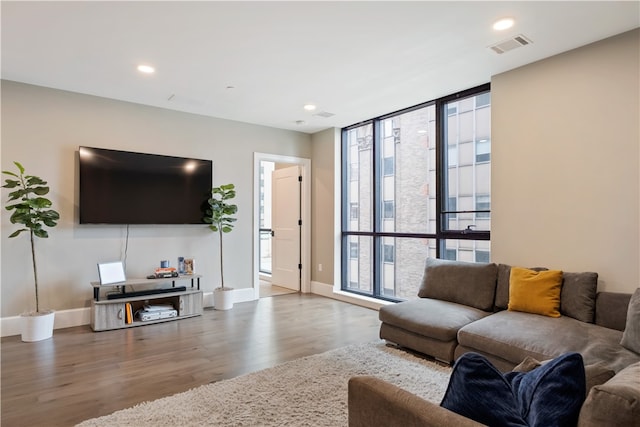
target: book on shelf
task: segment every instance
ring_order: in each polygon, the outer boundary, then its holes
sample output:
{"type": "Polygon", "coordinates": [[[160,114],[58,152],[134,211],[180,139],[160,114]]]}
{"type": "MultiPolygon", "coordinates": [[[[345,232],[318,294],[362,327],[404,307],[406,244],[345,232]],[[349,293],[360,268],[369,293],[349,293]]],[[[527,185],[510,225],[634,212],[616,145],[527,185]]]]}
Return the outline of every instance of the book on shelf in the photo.
{"type": "Polygon", "coordinates": [[[133,314],[132,307],[131,303],[127,303],[129,302],[125,303],[125,323],[127,324],[131,324],[133,321],[133,314]]]}

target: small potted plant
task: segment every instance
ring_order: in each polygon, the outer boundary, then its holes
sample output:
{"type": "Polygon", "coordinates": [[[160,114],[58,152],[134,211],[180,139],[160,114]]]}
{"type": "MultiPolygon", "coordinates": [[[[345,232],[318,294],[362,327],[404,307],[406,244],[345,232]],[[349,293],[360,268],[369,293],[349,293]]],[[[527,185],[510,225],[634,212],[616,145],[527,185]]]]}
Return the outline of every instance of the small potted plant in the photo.
{"type": "Polygon", "coordinates": [[[50,192],[46,181],[36,176],[30,175],[25,175],[25,168],[18,162],[14,162],[19,172],[3,171],[3,174],[8,175],[13,178],[6,178],[3,187],[11,190],[6,206],[7,210],[12,212],[10,218],[11,224],[19,224],[23,226],[8,236],[12,238],[19,236],[23,232],[29,232],[31,249],[35,289],[35,311],[30,311],[22,314],[22,340],[27,342],[44,340],[51,337],[53,333],[54,311],[49,309],[41,310],[39,302],[39,294],[37,268],[35,250],[35,238],[48,238],[48,233],[43,227],[55,227],[60,217],[58,212],[51,208],[52,202],[44,196],[50,192]]]}
{"type": "Polygon", "coordinates": [[[235,197],[236,193],[234,184],[227,184],[212,188],[211,196],[208,200],[208,206],[204,220],[208,224],[211,231],[218,233],[219,237],[220,269],[221,285],[214,289],[214,308],[218,310],[230,310],[233,306],[233,288],[225,287],[223,263],[223,233],[228,233],[232,231],[234,224],[237,220],[234,216],[237,212],[237,205],[228,202],[235,197]]]}

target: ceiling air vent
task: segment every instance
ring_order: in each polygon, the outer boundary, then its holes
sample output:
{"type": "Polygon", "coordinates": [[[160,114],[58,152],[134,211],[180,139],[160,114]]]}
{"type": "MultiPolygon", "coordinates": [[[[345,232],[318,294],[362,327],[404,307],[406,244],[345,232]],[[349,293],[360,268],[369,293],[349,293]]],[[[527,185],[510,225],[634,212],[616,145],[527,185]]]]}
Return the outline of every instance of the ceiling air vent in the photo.
{"type": "Polygon", "coordinates": [[[319,117],[328,118],[334,116],[335,114],[329,112],[323,111],[322,111],[312,115],[319,117]]]}
{"type": "Polygon", "coordinates": [[[488,47],[498,54],[502,54],[509,51],[532,43],[532,41],[523,35],[520,34],[511,38],[495,44],[488,47]]]}

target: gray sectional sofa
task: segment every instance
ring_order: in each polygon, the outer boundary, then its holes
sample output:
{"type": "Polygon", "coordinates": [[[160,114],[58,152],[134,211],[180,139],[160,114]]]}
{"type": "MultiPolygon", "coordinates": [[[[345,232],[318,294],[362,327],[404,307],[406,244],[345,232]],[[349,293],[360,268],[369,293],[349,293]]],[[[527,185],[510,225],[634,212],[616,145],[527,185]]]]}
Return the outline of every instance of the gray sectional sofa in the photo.
{"type": "MultiPolygon", "coordinates": [[[[580,352],[587,368],[599,367],[586,373],[597,372],[598,379],[592,379],[591,385],[600,384],[592,389],[583,407],[580,420],[580,426],[613,425],[640,426],[640,354],[620,344],[627,322],[627,315],[631,294],[597,292],[597,273],[563,273],[560,297],[559,317],[551,317],[508,309],[510,265],[455,262],[428,258],[426,262],[425,273],[416,299],[386,306],[380,309],[380,337],[399,346],[430,356],[450,364],[467,351],[485,355],[498,369],[507,372],[526,360],[541,361],[554,358],[566,352],[580,352]]],[[[458,419],[456,415],[374,378],[354,378],[350,383],[349,402],[350,426],[367,425],[366,420],[372,416],[379,421],[375,425],[442,425],[443,420],[461,425],[474,425],[458,419]],[[413,409],[427,405],[430,413],[415,413],[413,409]],[[385,412],[389,423],[384,423],[385,412]]]]}

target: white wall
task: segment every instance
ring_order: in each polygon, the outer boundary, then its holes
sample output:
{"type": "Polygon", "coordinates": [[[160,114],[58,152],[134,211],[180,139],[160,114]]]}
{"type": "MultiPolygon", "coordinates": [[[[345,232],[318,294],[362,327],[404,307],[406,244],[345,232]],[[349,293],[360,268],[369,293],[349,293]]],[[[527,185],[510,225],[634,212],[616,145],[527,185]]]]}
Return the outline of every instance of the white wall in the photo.
{"type": "Polygon", "coordinates": [[[640,237],[639,220],[640,170],[639,75],[640,30],[636,30],[492,77],[492,261],[533,267],[539,265],[570,271],[594,271],[599,273],[599,290],[631,292],[640,285],[640,237]]]}
{"type": "MultiPolygon", "coordinates": [[[[230,234],[225,235],[225,282],[236,289],[252,287],[253,152],[260,152],[309,158],[311,154],[310,136],[306,134],[177,112],[6,81],[2,81],[2,157],[1,162],[2,170],[13,169],[13,159],[23,163],[28,172],[47,179],[52,189],[50,196],[62,218],[58,227],[50,231],[50,238],[36,241],[40,285],[41,306],[60,310],[88,307],[92,293],[89,282],[98,279],[96,263],[121,259],[125,246],[125,226],[79,225],[77,207],[77,150],[80,145],[208,159],[214,160],[214,185],[232,182],[237,186],[239,210],[237,228],[230,234]]],[[[130,226],[127,271],[128,277],[143,277],[152,272],[161,259],[170,259],[175,265],[178,256],[193,256],[196,260],[197,272],[203,274],[202,287],[208,293],[219,284],[218,249],[216,237],[204,226],[130,226]]],[[[16,228],[9,223],[9,216],[2,208],[1,253],[1,314],[3,318],[17,315],[33,306],[33,284],[28,238],[8,239],[8,235],[16,228]]],[[[7,190],[2,189],[2,201],[6,200],[7,190]]]]}

